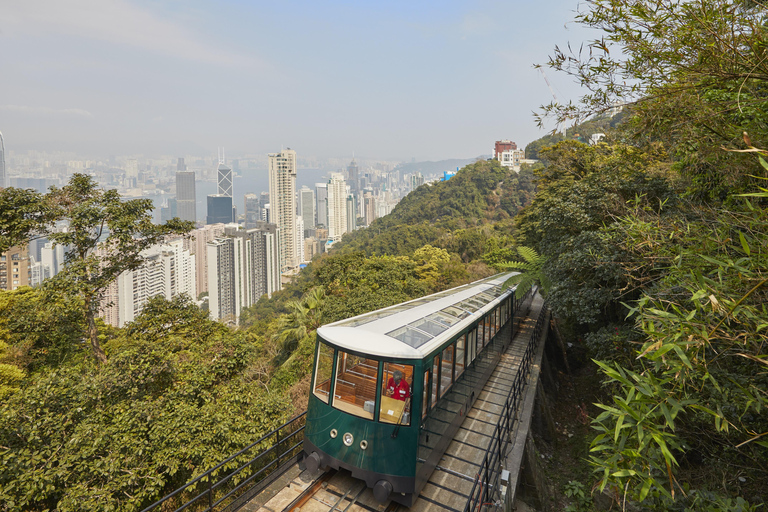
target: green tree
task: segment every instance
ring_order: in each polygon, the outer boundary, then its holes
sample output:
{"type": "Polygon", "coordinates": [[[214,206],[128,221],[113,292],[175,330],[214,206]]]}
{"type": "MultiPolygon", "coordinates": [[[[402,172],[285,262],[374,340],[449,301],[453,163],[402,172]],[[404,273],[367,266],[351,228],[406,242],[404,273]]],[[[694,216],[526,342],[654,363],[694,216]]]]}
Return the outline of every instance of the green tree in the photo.
{"type": "Polygon", "coordinates": [[[0,254],[12,246],[25,243],[32,237],[43,232],[51,220],[46,210],[40,207],[42,199],[42,195],[31,189],[20,189],[14,187],[0,188],[0,254]]]}
{"type": "Polygon", "coordinates": [[[168,234],[186,234],[194,227],[193,223],[176,218],[160,226],[152,222],[152,201],[147,199],[122,200],[116,190],[105,190],[99,187],[92,177],[84,174],[75,174],[63,188],[52,187],[49,193],[42,198],[41,209],[47,219],[67,221],[68,227],[64,232],[48,232],[47,236],[54,243],[68,247],[64,269],[49,281],[49,286],[58,287],[78,296],[82,302],[82,312],[86,327],[86,332],[95,360],[99,363],[106,362],[106,355],[99,343],[96,319],[100,302],[107,287],[124,271],[138,269],[144,262],[141,252],[151,246],[163,241],[168,234]]]}
{"type": "Polygon", "coordinates": [[[300,341],[321,326],[323,322],[323,307],[325,299],[325,290],[319,286],[311,289],[299,300],[292,300],[287,303],[289,313],[279,316],[277,338],[285,354],[290,354],[296,347],[300,341]]]}
{"type": "Polygon", "coordinates": [[[587,92],[578,103],[550,104],[544,108],[541,115],[553,115],[561,122],[571,119],[584,119],[597,112],[606,112],[619,104],[631,110],[625,131],[637,142],[649,144],[662,142],[677,159],[677,169],[692,180],[690,193],[703,198],[722,200],[733,191],[751,191],[757,185],[750,176],[764,175],[755,160],[740,154],[723,152],[720,148],[745,148],[742,133],[747,131],[757,147],[766,147],[766,115],[768,104],[765,86],[768,75],[767,29],[765,24],[766,4],[764,0],[715,0],[692,2],[645,0],[590,0],[576,16],[576,23],[601,31],[599,37],[577,51],[556,49],[548,65],[573,76],[587,92]]]}
{"type": "Polygon", "coordinates": [[[546,296],[550,283],[549,279],[543,271],[543,265],[546,260],[543,256],[538,254],[535,250],[524,246],[517,246],[517,252],[524,261],[510,261],[497,263],[496,267],[502,271],[517,270],[522,271],[508,278],[503,284],[503,290],[516,284],[515,297],[518,298],[523,296],[534,286],[538,286],[542,295],[546,296]]]}

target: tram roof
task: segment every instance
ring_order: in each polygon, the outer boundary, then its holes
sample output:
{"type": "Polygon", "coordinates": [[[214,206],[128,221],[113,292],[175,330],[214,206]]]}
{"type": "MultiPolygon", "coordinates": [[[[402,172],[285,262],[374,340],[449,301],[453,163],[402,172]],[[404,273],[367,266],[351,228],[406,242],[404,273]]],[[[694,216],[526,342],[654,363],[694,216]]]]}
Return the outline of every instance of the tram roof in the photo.
{"type": "Polygon", "coordinates": [[[340,348],[377,357],[420,359],[427,356],[444,342],[478,319],[479,316],[492,309],[494,305],[513,292],[515,287],[502,291],[502,284],[517,271],[493,276],[479,281],[354,317],[320,327],[317,332],[322,339],[340,348]]]}

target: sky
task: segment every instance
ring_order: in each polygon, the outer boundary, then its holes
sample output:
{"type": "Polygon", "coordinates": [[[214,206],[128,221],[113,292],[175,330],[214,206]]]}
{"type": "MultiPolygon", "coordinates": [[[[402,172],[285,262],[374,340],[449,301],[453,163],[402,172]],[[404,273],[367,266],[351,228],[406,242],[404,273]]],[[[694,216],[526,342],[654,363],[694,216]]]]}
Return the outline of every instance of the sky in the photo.
{"type": "MultiPolygon", "coordinates": [[[[70,151],[97,156],[140,154],[146,156],[214,153],[223,146],[231,156],[267,154],[289,146],[301,154],[321,158],[349,156],[391,160],[437,160],[490,155],[495,140],[510,139],[522,146],[548,132],[537,127],[532,112],[553,97],[536,65],[545,63],[556,44],[577,46],[597,35],[572,23],[577,4],[576,0],[440,1],[396,0],[377,1],[137,0],[0,0],[0,128],[8,150],[70,151]]],[[[550,70],[547,75],[560,102],[579,98],[579,88],[570,78],[550,70]]]]}

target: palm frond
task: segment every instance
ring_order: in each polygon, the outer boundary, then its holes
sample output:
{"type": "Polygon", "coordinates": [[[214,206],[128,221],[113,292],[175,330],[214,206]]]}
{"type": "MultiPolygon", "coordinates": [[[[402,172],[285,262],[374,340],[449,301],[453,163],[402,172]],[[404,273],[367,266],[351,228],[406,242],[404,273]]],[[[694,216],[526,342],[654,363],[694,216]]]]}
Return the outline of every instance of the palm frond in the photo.
{"type": "Polygon", "coordinates": [[[535,250],[529,247],[523,246],[518,246],[517,250],[520,256],[524,258],[526,262],[539,266],[541,257],[539,255],[535,250]]]}

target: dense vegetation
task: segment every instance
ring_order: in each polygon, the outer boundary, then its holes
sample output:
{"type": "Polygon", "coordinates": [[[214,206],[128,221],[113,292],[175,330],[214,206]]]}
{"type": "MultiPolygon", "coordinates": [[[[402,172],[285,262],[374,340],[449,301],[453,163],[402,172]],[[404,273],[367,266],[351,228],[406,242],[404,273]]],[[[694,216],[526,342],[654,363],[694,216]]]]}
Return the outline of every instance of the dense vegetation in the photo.
{"type": "Polygon", "coordinates": [[[243,312],[240,328],[232,329],[207,319],[207,314],[186,299],[152,300],[135,321],[118,330],[88,317],[87,297],[98,297],[107,279],[105,269],[131,268],[140,247],[126,245],[133,237],[125,238],[120,255],[107,262],[104,254],[91,251],[109,221],[113,239],[141,226],[144,240],[185,226],[148,227],[145,221],[150,204],[119,200],[113,193],[99,190],[89,177],[77,175],[66,188],[43,195],[8,188],[0,192],[0,203],[25,205],[0,217],[0,243],[4,247],[47,232],[54,218],[77,219],[79,229],[69,233],[76,250],[69,255],[73,268],[40,286],[0,294],[0,510],[138,510],[195,477],[304,408],[316,330],[319,325],[390,305],[483,277],[495,272],[480,259],[483,254],[509,244],[510,216],[533,197],[532,173],[515,174],[493,162],[480,161],[461,170],[451,181],[421,187],[394,211],[400,220],[381,219],[374,237],[358,232],[343,241],[339,250],[316,259],[289,287],[243,312]],[[80,201],[62,201],[61,193],[79,194],[80,201]],[[492,221],[502,219],[503,229],[494,228],[492,221]],[[66,214],[53,208],[69,204],[66,214]],[[454,239],[448,225],[459,228],[454,239]],[[377,250],[363,251],[362,243],[377,250]],[[423,231],[409,229],[411,225],[421,226],[423,231]]]}
{"type": "Polygon", "coordinates": [[[581,55],[556,50],[549,66],[574,75],[589,91],[578,104],[548,106],[544,111],[562,120],[605,112],[617,102],[624,104],[624,118],[605,143],[594,147],[568,140],[538,151],[546,166],[538,174],[535,202],[515,218],[516,242],[537,250],[546,258],[541,270],[550,284],[549,300],[567,337],[597,360],[606,381],[604,400],[593,423],[595,434],[589,456],[599,491],[606,490],[618,500],[641,500],[645,508],[664,510],[746,510],[764,503],[768,486],[768,356],[765,349],[768,338],[768,227],[765,159],[768,57],[765,1],[677,2],[593,0],[576,21],[603,32],[581,55]]]}

